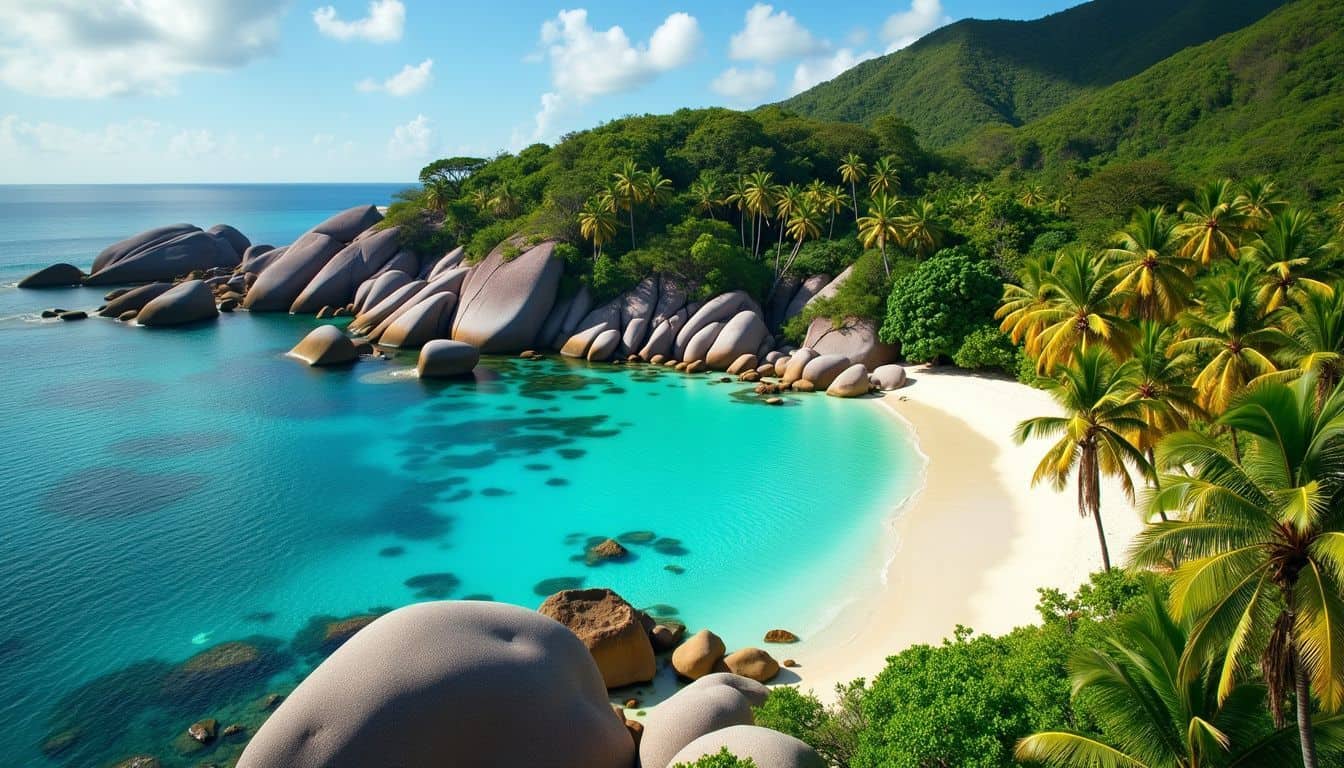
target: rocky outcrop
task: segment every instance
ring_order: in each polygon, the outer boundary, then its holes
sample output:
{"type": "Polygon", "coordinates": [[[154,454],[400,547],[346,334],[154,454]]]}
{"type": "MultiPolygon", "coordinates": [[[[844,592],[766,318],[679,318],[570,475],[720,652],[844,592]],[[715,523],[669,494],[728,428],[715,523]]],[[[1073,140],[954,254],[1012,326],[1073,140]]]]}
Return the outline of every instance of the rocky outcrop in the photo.
{"type": "Polygon", "coordinates": [[[419,293],[426,285],[425,281],[415,280],[404,284],[379,302],[356,316],[349,326],[353,332],[361,333],[371,331],[419,293]]]}
{"type": "Polygon", "coordinates": [[[705,361],[707,354],[724,327],[724,323],[717,321],[705,325],[689,340],[682,351],[680,358],[684,361],[688,362],[705,361]]]}
{"type": "MultiPolygon", "coordinates": [[[[452,293],[456,299],[467,270],[461,269],[442,274],[431,282],[422,284],[419,289],[396,307],[374,326],[371,330],[365,327],[358,328],[362,332],[366,332],[370,340],[379,341],[391,326],[404,315],[432,297],[446,293],[452,293]]],[[[447,320],[451,326],[452,317],[450,308],[447,320]]],[[[441,335],[446,338],[450,330],[449,326],[441,335]]]]}
{"type": "Polygon", "coordinates": [[[246,295],[244,307],[257,312],[287,312],[303,290],[323,268],[342,248],[342,242],[322,233],[311,232],[302,236],[287,248],[284,254],[262,271],[246,295]]]}
{"type": "Polygon", "coordinates": [[[283,255],[287,247],[276,248],[270,245],[254,245],[247,249],[238,268],[241,272],[257,274],[263,271],[283,255]]]}
{"type": "Polygon", "coordinates": [[[742,759],[749,759],[757,766],[773,768],[826,768],[827,762],[811,747],[797,738],[770,729],[752,725],[734,725],[707,733],[684,747],[670,761],[671,765],[692,764],[704,757],[716,755],[726,748],[730,754],[742,759]]]}
{"type": "Polygon", "coordinates": [[[715,671],[719,666],[725,654],[726,648],[722,638],[705,629],[686,639],[672,654],[672,665],[680,676],[693,680],[698,679],[715,671]]]}
{"type": "Polygon", "coordinates": [[[171,279],[193,271],[217,268],[234,268],[239,264],[241,256],[225,241],[193,227],[167,239],[152,238],[145,246],[127,250],[97,266],[100,262],[95,259],[95,269],[83,282],[91,286],[148,282],[171,279]]]}
{"type": "Polygon", "coordinates": [[[649,275],[623,296],[621,307],[621,320],[623,329],[618,350],[621,355],[632,354],[642,347],[650,330],[650,320],[658,301],[659,279],[649,275]]]}
{"type": "Polygon", "coordinates": [[[465,258],[465,251],[462,246],[458,246],[447,253],[436,262],[432,262],[430,266],[425,269],[421,278],[430,281],[451,269],[459,267],[465,258]]]}
{"type": "Polygon", "coordinates": [[[678,359],[686,360],[685,349],[692,339],[706,326],[712,323],[726,321],[744,309],[750,309],[759,314],[760,309],[745,291],[738,290],[719,295],[711,299],[690,314],[689,318],[678,333],[674,347],[674,354],[678,359]]]}
{"type": "Polygon", "coordinates": [[[422,378],[451,378],[464,376],[470,374],[480,360],[480,353],[476,348],[464,342],[445,339],[436,339],[426,343],[421,349],[417,365],[417,373],[422,378]]]}
{"type": "Polygon", "coordinates": [[[163,244],[180,236],[201,230],[197,226],[185,223],[179,223],[151,229],[115,243],[104,249],[95,257],[90,271],[95,273],[110,265],[139,253],[163,244]]]}
{"type": "Polygon", "coordinates": [[[780,669],[779,663],[766,651],[758,648],[748,647],[733,652],[724,657],[724,663],[730,672],[764,683],[769,681],[777,675],[780,669]]]}
{"type": "MultiPolygon", "coordinates": [[[[826,389],[844,371],[851,366],[850,360],[842,355],[820,355],[807,362],[802,372],[801,379],[812,382],[816,389],[826,389]]],[[[790,368],[794,365],[791,361],[790,368]]]]}
{"type": "Polygon", "coordinates": [[[240,768],[394,765],[415,768],[444,765],[479,766],[495,765],[606,768],[628,768],[634,763],[634,744],[622,721],[613,715],[600,674],[584,644],[559,623],[519,607],[485,601],[418,603],[381,616],[339,648],[297,687],[255,734],[236,765],[240,768]]]}
{"type": "Polygon", "coordinates": [[[760,683],[735,675],[725,673],[708,675],[687,686],[650,711],[645,721],[645,731],[639,747],[639,757],[641,768],[666,768],[674,764],[674,757],[684,748],[704,735],[733,726],[755,724],[751,707],[763,705],[769,690],[760,683]]]}
{"type": "Polygon", "coordinates": [[[385,346],[400,348],[415,348],[420,347],[432,340],[446,336],[450,329],[453,312],[458,296],[451,292],[444,292],[432,296],[416,304],[408,310],[398,316],[378,338],[378,343],[385,346]]]}
{"type": "Polygon", "coordinates": [[[101,316],[119,318],[124,313],[133,311],[137,312],[152,300],[173,288],[173,284],[168,282],[160,282],[138,287],[122,294],[109,302],[97,313],[101,316]]]}
{"type": "Polygon", "coordinates": [[[621,334],[614,329],[607,329],[598,334],[593,341],[587,352],[587,359],[591,362],[608,362],[617,350],[621,342],[621,334]]]}
{"type": "MultiPolygon", "coordinates": [[[[781,375],[782,382],[787,385],[804,377],[804,371],[807,365],[819,355],[814,351],[806,346],[795,351],[789,357],[781,375]]],[[[781,364],[778,360],[775,365],[777,371],[781,370],[781,364]]]]}
{"type": "Polygon", "coordinates": [[[871,370],[896,360],[899,354],[898,345],[884,343],[879,340],[876,327],[868,320],[849,317],[837,328],[830,319],[818,317],[809,324],[804,345],[822,354],[834,354],[843,355],[853,363],[862,364],[871,370]]]}
{"type": "Polygon", "coordinates": [[[361,313],[377,305],[393,293],[407,284],[413,281],[413,277],[399,270],[389,270],[382,272],[375,277],[365,281],[357,290],[354,303],[356,312],[361,313]]]}
{"type": "Polygon", "coordinates": [[[785,310],[781,321],[789,319],[801,313],[806,305],[831,282],[831,275],[819,274],[807,278],[798,288],[785,310]]]}
{"type": "Polygon", "coordinates": [[[675,339],[687,316],[684,309],[661,321],[654,329],[645,345],[639,350],[638,355],[646,361],[651,359],[656,355],[670,356],[674,352],[675,339]]]}
{"type": "Polygon", "coordinates": [[[855,363],[841,372],[829,385],[826,389],[826,394],[830,396],[848,398],[866,395],[870,391],[871,385],[868,371],[862,363],[855,363]]]}
{"type": "Polygon", "coordinates": [[[311,229],[309,232],[323,234],[343,243],[348,243],[353,241],[362,233],[381,221],[383,217],[373,205],[351,207],[330,217],[311,229]]]}
{"type": "Polygon", "coordinates": [[[212,291],[200,280],[192,280],[178,284],[145,304],[136,317],[136,322],[142,326],[153,327],[162,327],[180,325],[216,318],[219,314],[212,291]]]}
{"type": "Polygon", "coordinates": [[[76,266],[65,263],[57,263],[41,269],[20,280],[16,286],[20,288],[41,288],[79,286],[86,275],[76,266]]]}
{"type": "Polygon", "coordinates": [[[226,242],[240,258],[245,254],[252,244],[248,238],[240,231],[232,226],[225,224],[217,224],[206,230],[207,233],[226,242]]]}
{"type": "Polygon", "coordinates": [[[711,369],[724,370],[728,368],[741,356],[756,353],[769,333],[760,315],[752,310],[742,310],[726,322],[704,357],[707,364],[711,369]]]}
{"type": "Polygon", "coordinates": [[[652,680],[656,672],[654,652],[649,637],[637,611],[616,593],[608,589],[564,590],[547,598],[538,609],[540,613],[565,625],[582,641],[592,656],[608,689],[652,680]]]}
{"type": "Polygon", "coordinates": [[[317,367],[340,365],[353,362],[359,357],[351,339],[336,326],[322,325],[310,332],[293,348],[288,352],[288,356],[301,360],[310,366],[317,367]]]}
{"type": "Polygon", "coordinates": [[[540,328],[553,305],[564,265],[562,260],[553,257],[555,242],[547,241],[526,250],[511,260],[506,260],[504,246],[497,247],[468,277],[463,287],[451,337],[475,345],[483,353],[509,353],[533,347],[540,328]]]}
{"type": "Polygon", "coordinates": [[[870,377],[871,383],[879,389],[885,391],[895,390],[905,386],[908,378],[904,367],[897,364],[888,364],[875,368],[870,377]]]}
{"type": "Polygon", "coordinates": [[[289,311],[295,314],[313,314],[324,306],[343,306],[351,301],[359,285],[373,275],[397,253],[400,227],[390,227],[361,238],[343,248],[324,264],[302,290],[290,306],[289,311]]]}
{"type": "Polygon", "coordinates": [[[614,332],[608,323],[602,323],[598,325],[579,332],[567,339],[560,350],[560,354],[567,357],[578,358],[582,359],[587,357],[588,353],[594,342],[600,335],[609,331],[614,332]]]}

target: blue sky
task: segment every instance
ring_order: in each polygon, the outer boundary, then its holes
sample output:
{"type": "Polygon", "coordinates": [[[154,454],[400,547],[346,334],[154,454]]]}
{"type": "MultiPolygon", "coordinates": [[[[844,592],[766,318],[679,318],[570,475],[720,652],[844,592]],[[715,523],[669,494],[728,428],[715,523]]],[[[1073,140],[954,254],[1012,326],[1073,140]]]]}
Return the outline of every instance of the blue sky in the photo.
{"type": "Polygon", "coordinates": [[[626,114],[715,105],[745,108],[777,100],[867,58],[896,49],[941,25],[960,18],[1034,18],[1075,4],[1069,0],[920,0],[745,3],[691,1],[680,3],[589,2],[571,5],[529,0],[460,3],[421,0],[0,0],[0,183],[300,181],[398,181],[411,179],[428,159],[451,154],[493,155],[626,114]]]}

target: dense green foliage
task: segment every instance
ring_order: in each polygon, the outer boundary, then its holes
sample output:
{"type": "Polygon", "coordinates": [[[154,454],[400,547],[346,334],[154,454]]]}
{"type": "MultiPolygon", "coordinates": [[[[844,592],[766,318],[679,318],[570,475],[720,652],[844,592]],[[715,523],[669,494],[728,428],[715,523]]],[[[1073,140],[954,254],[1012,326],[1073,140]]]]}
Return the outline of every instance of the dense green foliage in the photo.
{"type": "Polygon", "coordinates": [[[1195,0],[1174,4],[1159,0],[1097,0],[1030,22],[966,20],[944,27],[902,50],[864,63],[782,103],[785,108],[814,117],[870,124],[881,115],[897,114],[910,123],[929,147],[942,148],[957,144],[985,126],[1016,127],[1045,116],[1086,94],[1135,75],[1180,50],[1247,25],[1281,4],[1283,0],[1245,0],[1231,4],[1217,0],[1195,0]]]}
{"type": "Polygon", "coordinates": [[[751,758],[740,758],[733,755],[724,747],[718,754],[703,757],[691,764],[679,763],[672,768],[758,768],[757,764],[751,758]]]}
{"type": "Polygon", "coordinates": [[[935,361],[952,357],[960,348],[966,337],[978,326],[991,320],[998,303],[995,292],[1002,282],[992,265],[962,247],[943,250],[896,279],[888,298],[886,319],[881,331],[883,341],[900,341],[904,357],[915,362],[935,361]]]}

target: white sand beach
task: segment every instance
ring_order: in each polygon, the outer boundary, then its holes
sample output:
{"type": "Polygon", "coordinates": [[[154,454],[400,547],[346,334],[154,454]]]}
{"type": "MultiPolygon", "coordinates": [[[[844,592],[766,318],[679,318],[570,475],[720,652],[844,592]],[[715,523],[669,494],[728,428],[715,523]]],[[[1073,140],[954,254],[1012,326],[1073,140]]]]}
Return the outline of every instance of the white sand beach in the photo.
{"type": "MultiPolygon", "coordinates": [[[[923,488],[902,508],[895,510],[883,537],[873,541],[886,552],[885,587],[873,590],[871,574],[847,598],[854,599],[833,622],[795,646],[773,646],[772,653],[799,661],[800,686],[828,698],[835,685],[859,677],[871,678],[883,669],[886,657],[914,644],[941,642],[959,624],[993,635],[1036,621],[1037,587],[1050,586],[1071,591],[1102,565],[1093,521],[1077,515],[1075,485],[1059,493],[1048,485],[1030,487],[1033,470],[1049,444],[1043,440],[1015,446],[1010,434],[1020,420],[1059,411],[1047,393],[1014,382],[956,371],[912,366],[907,369],[911,383],[873,403],[882,418],[900,418],[912,425],[927,462],[923,488]]],[[[1141,521],[1115,481],[1103,482],[1102,512],[1113,563],[1120,564],[1141,521]]]]}

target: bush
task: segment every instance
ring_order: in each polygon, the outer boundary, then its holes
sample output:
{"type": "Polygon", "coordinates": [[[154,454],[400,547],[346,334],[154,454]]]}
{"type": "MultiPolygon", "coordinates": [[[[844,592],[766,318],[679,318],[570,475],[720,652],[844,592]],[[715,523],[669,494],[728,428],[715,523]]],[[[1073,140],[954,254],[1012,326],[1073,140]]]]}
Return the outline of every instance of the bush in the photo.
{"type": "Polygon", "coordinates": [[[866,691],[863,679],[857,679],[846,685],[836,685],[836,705],[828,707],[810,693],[803,693],[792,687],[773,687],[764,705],[755,711],[757,725],[773,729],[790,735],[810,745],[831,765],[848,766],[853,759],[861,733],[866,725],[863,708],[866,691]]]}
{"type": "Polygon", "coordinates": [[[969,333],[953,356],[953,363],[958,367],[971,370],[987,369],[1016,377],[1020,352],[1007,336],[1000,332],[995,325],[982,325],[969,333]]]}
{"type": "Polygon", "coordinates": [[[974,256],[967,248],[961,246],[941,251],[895,281],[888,297],[886,319],[881,330],[882,341],[901,343],[904,357],[915,362],[935,361],[953,356],[971,331],[991,320],[1001,292],[1001,282],[991,264],[974,256]]]}
{"type": "MultiPolygon", "coordinates": [[[[808,304],[802,313],[790,319],[782,329],[783,336],[795,343],[801,343],[812,320],[825,317],[838,326],[849,317],[859,317],[880,324],[883,310],[883,298],[889,291],[890,283],[885,273],[880,252],[868,250],[864,252],[853,265],[850,275],[839,287],[833,296],[817,299],[808,304]]],[[[899,274],[904,266],[898,261],[893,268],[893,274],[899,274]]]]}
{"type": "Polygon", "coordinates": [[[790,273],[799,277],[804,278],[819,274],[837,275],[847,266],[857,260],[862,253],[862,249],[857,240],[851,236],[834,240],[816,240],[805,243],[800,250],[798,256],[791,267],[790,273]]]}
{"type": "Polygon", "coordinates": [[[466,246],[466,260],[470,263],[476,263],[483,259],[498,245],[510,237],[518,233],[522,222],[515,219],[494,222],[476,231],[466,246]]]}
{"type": "Polygon", "coordinates": [[[733,755],[724,747],[719,753],[701,758],[693,763],[679,763],[673,768],[757,768],[757,764],[751,758],[740,758],[733,755]]]}

